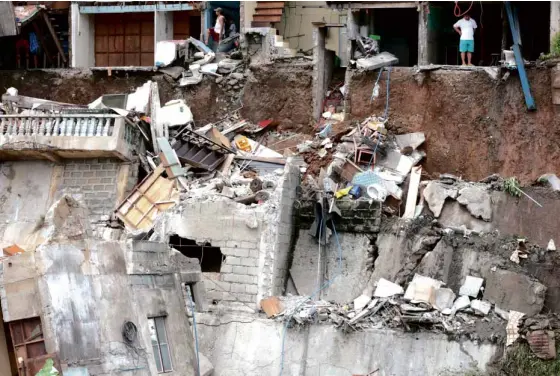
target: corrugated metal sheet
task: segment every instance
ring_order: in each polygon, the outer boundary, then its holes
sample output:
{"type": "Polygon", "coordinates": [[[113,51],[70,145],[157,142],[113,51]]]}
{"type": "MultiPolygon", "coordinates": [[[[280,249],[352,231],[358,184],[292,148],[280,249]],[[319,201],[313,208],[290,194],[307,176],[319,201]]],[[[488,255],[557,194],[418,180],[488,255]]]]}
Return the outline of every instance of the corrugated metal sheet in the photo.
{"type": "Polygon", "coordinates": [[[0,37],[5,36],[14,36],[18,34],[18,31],[15,19],[14,10],[11,2],[0,2],[0,37]]]}

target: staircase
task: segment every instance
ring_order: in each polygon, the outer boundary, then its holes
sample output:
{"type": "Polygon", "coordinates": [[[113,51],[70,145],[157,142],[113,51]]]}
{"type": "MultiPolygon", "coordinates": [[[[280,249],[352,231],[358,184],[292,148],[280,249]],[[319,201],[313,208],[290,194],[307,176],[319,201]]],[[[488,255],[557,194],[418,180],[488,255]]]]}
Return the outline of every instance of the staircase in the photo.
{"type": "Polygon", "coordinates": [[[272,27],[272,24],[279,22],[281,22],[284,6],[284,2],[264,1],[258,1],[257,6],[253,15],[253,19],[251,23],[251,27],[272,27]]]}

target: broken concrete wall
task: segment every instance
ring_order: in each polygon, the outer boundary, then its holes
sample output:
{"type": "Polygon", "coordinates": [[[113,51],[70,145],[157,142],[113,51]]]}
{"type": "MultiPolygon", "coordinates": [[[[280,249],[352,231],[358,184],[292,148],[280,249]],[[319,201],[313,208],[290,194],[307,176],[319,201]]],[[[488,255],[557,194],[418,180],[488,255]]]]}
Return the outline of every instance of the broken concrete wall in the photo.
{"type": "MultiPolygon", "coordinates": [[[[326,248],[327,263],[325,281],[332,280],[332,284],[321,292],[321,298],[326,300],[344,304],[359,296],[368,285],[369,277],[371,273],[366,270],[366,263],[368,256],[368,250],[371,246],[369,237],[364,234],[338,233],[342,256],[342,263],[339,269],[339,249],[334,235],[331,236],[326,248]]],[[[298,295],[312,295],[318,288],[318,271],[319,245],[316,238],[312,237],[307,230],[300,230],[294,253],[290,274],[298,295]]]]}
{"type": "Polygon", "coordinates": [[[52,163],[44,161],[19,161],[17,162],[3,162],[0,166],[0,237],[2,241],[2,247],[9,246],[15,243],[22,247],[29,243],[34,243],[31,238],[35,228],[40,225],[53,199],[54,193],[51,182],[55,174],[55,170],[52,163]]]}
{"type": "MultiPolygon", "coordinates": [[[[554,107],[551,97],[551,74],[549,69],[534,68],[527,71],[533,95],[539,111],[528,113],[518,76],[511,75],[505,82],[497,82],[481,69],[462,71],[439,70],[415,74],[415,68],[399,68],[392,69],[390,89],[388,130],[397,133],[424,131],[427,141],[425,148],[427,155],[422,169],[433,176],[439,173],[454,173],[468,180],[480,180],[496,172],[505,177],[516,176],[523,184],[532,182],[544,173],[557,172],[557,162],[560,152],[556,146],[560,141],[560,133],[552,131],[560,126],[560,115],[554,107]]],[[[384,94],[371,103],[370,98],[377,76],[376,72],[349,72],[351,77],[348,82],[349,94],[347,101],[349,114],[355,119],[362,119],[373,114],[381,117],[385,108],[385,98],[384,94]]],[[[384,93],[385,85],[383,81],[380,92],[384,93]]]]}
{"type": "Polygon", "coordinates": [[[491,344],[476,344],[472,342],[449,341],[446,335],[426,332],[406,333],[389,330],[372,330],[344,332],[329,325],[313,325],[296,329],[288,329],[285,339],[285,355],[281,356],[284,323],[269,320],[257,319],[251,317],[225,315],[219,318],[207,314],[197,316],[201,350],[210,358],[215,367],[214,376],[255,376],[280,374],[280,359],[284,360],[283,376],[315,376],[322,375],[345,376],[353,374],[365,375],[379,368],[379,375],[395,375],[404,376],[421,375],[432,376],[465,372],[484,371],[498,350],[498,346],[491,344]]]}
{"type": "Polygon", "coordinates": [[[227,199],[215,196],[208,201],[198,199],[184,200],[175,212],[166,214],[157,231],[161,233],[162,239],[174,234],[181,237],[194,240],[199,244],[209,243],[214,247],[219,247],[224,256],[219,273],[203,272],[206,280],[207,297],[209,301],[238,307],[257,307],[257,302],[263,297],[282,293],[287,271],[287,263],[290,247],[292,228],[292,208],[296,190],[300,183],[298,167],[287,163],[281,178],[277,181],[276,186],[268,201],[257,206],[246,206],[227,199]]]}
{"type": "Polygon", "coordinates": [[[86,204],[92,217],[92,221],[99,221],[103,217],[109,216],[126,193],[129,192],[137,181],[138,171],[138,165],[125,163],[117,159],[111,158],[95,158],[93,159],[78,159],[65,161],[63,168],[63,178],[58,188],[58,194],[66,193],[71,194],[86,204]]]}
{"type": "Polygon", "coordinates": [[[560,213],[560,194],[543,187],[528,187],[522,189],[544,207],[541,208],[524,196],[514,197],[502,191],[490,191],[491,200],[492,218],[490,222],[475,218],[460,204],[452,200],[447,200],[438,221],[444,226],[452,226],[459,227],[464,224],[468,229],[483,232],[489,232],[497,230],[502,234],[513,235],[526,238],[542,247],[546,247],[550,239],[554,240],[556,244],[560,244],[559,231],[557,222],[549,219],[560,213]]]}
{"type": "Polygon", "coordinates": [[[0,292],[2,313],[5,322],[39,316],[42,312],[38,284],[37,273],[35,265],[35,256],[34,252],[25,252],[9,258],[2,261],[0,268],[0,276],[2,279],[0,285],[0,292]]]}
{"type": "Polygon", "coordinates": [[[110,158],[67,160],[60,164],[43,161],[24,161],[2,162],[0,169],[0,187],[3,193],[0,197],[0,246],[4,247],[16,244],[25,250],[32,250],[42,241],[37,231],[41,226],[50,205],[64,194],[72,194],[77,200],[82,200],[91,208],[89,220],[93,223],[107,221],[117,204],[134,185],[137,179],[138,169],[137,165],[110,158]]]}
{"type": "MultiPolygon", "coordinates": [[[[383,278],[401,283],[408,281],[417,273],[424,276],[440,280],[454,291],[459,291],[467,276],[479,277],[485,280],[484,298],[495,304],[502,309],[520,311],[530,316],[538,313],[543,309],[548,288],[540,282],[541,278],[527,265],[517,265],[508,259],[516,246],[515,238],[501,238],[494,234],[487,234],[481,237],[473,235],[468,237],[443,231],[436,226],[426,231],[426,219],[418,219],[409,223],[399,220],[393,222],[391,226],[385,226],[379,235],[377,243],[379,256],[376,260],[372,278],[374,283],[383,278]]],[[[536,259],[544,257],[541,255],[535,254],[536,259]]],[[[537,264],[547,264],[544,260],[537,264]]],[[[547,304],[547,308],[553,307],[547,304]]]]}
{"type": "Polygon", "coordinates": [[[127,247],[124,242],[103,241],[92,238],[86,209],[69,196],[64,196],[50,209],[41,232],[46,241],[37,247],[36,251],[23,253],[5,260],[1,294],[7,298],[2,304],[5,321],[22,318],[21,310],[26,309],[24,317],[41,316],[47,352],[57,352],[64,369],[86,368],[90,375],[104,375],[132,371],[137,375],[152,375],[157,373],[150,336],[148,318],[164,315],[174,375],[194,374],[194,342],[191,329],[186,318],[179,274],[167,257],[165,265],[150,271],[147,264],[142,277],[151,277],[152,284],[140,284],[136,274],[127,274],[127,270],[138,272],[133,265],[128,267],[127,247]],[[19,296],[11,291],[10,287],[21,280],[13,280],[16,276],[37,281],[33,290],[34,296],[19,296]],[[137,326],[137,338],[130,344],[123,336],[123,324],[129,320],[137,326]],[[39,304],[37,308],[29,304],[39,304]]]}

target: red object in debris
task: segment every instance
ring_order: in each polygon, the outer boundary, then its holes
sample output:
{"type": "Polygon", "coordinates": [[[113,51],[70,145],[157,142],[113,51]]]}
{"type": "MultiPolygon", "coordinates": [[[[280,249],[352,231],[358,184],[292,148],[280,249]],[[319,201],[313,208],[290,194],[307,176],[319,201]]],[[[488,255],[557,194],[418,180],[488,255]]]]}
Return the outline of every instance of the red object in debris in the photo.
{"type": "Polygon", "coordinates": [[[4,253],[9,254],[7,255],[12,256],[15,254],[24,252],[24,250],[15,244],[11,245],[11,246],[3,248],[4,253]]]}
{"type": "Polygon", "coordinates": [[[259,127],[264,128],[270,125],[273,121],[272,119],[267,119],[269,120],[263,120],[258,123],[259,127]]]}
{"type": "Polygon", "coordinates": [[[555,335],[554,331],[550,331],[539,330],[527,333],[527,340],[529,344],[531,349],[535,354],[538,358],[547,360],[556,358],[555,335]]]}

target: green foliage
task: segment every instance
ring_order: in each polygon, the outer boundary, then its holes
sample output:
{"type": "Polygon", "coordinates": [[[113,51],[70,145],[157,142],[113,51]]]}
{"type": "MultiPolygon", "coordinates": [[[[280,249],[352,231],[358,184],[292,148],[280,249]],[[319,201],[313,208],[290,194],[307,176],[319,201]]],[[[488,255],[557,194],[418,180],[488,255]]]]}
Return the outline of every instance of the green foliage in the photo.
{"type": "MultiPolygon", "coordinates": [[[[556,375],[560,375],[560,358],[558,355],[556,360],[541,360],[535,356],[526,343],[519,343],[509,350],[505,359],[501,360],[500,368],[503,374],[510,376],[535,376],[556,375]]],[[[560,347],[557,347],[557,355],[560,348],[560,347]]]]}
{"type": "Polygon", "coordinates": [[[515,177],[510,177],[512,178],[505,179],[503,184],[503,188],[506,192],[515,197],[519,197],[521,195],[520,191],[520,187],[519,183],[515,177]]]}
{"type": "Polygon", "coordinates": [[[548,54],[542,55],[540,56],[540,60],[546,60],[560,57],[560,32],[558,32],[552,37],[551,42],[551,46],[550,51],[548,54]]]}

